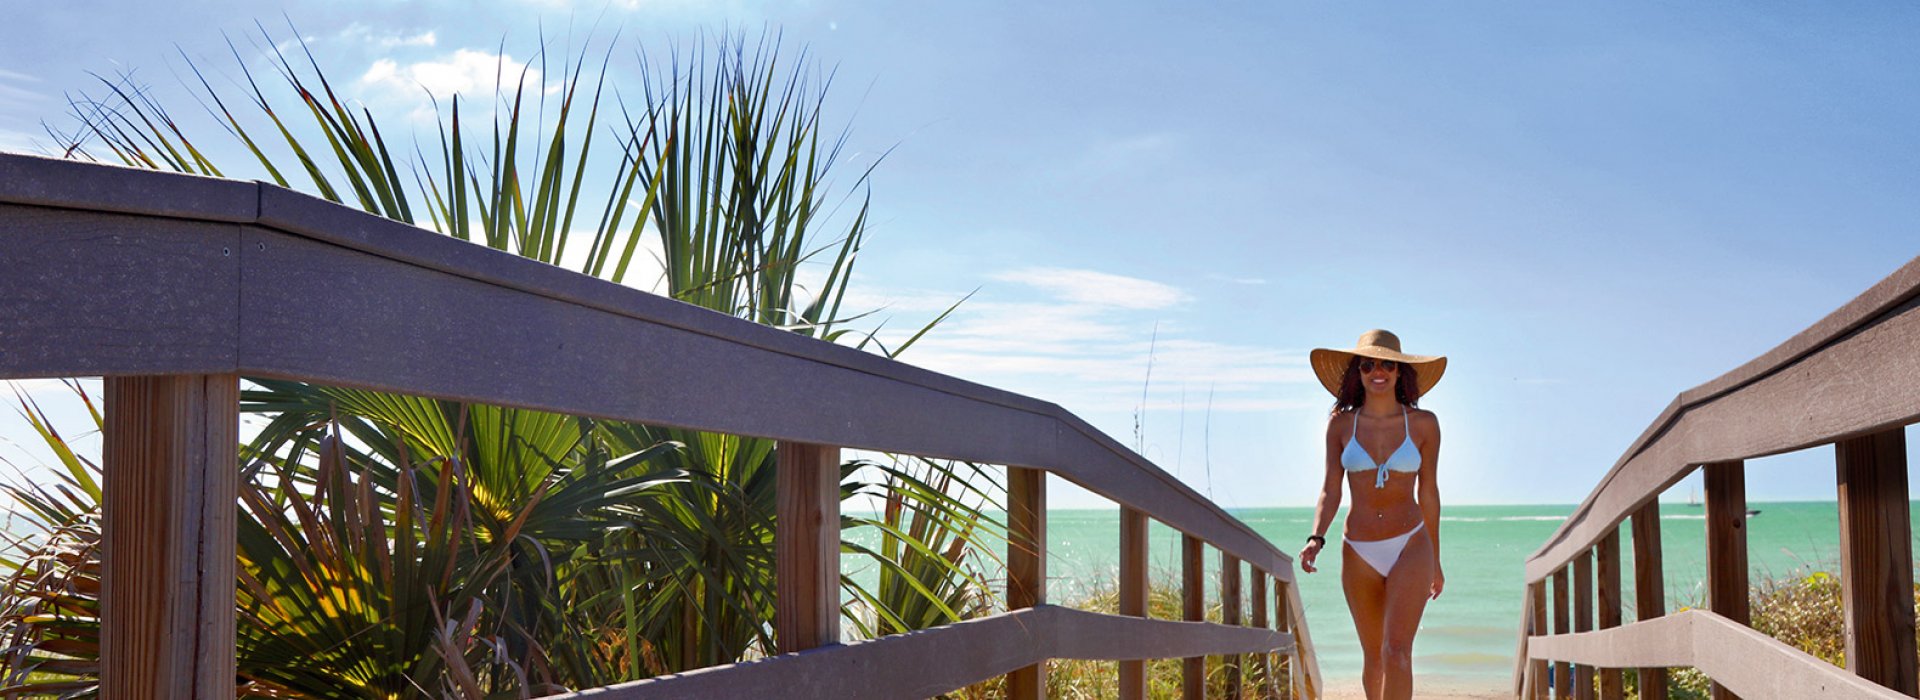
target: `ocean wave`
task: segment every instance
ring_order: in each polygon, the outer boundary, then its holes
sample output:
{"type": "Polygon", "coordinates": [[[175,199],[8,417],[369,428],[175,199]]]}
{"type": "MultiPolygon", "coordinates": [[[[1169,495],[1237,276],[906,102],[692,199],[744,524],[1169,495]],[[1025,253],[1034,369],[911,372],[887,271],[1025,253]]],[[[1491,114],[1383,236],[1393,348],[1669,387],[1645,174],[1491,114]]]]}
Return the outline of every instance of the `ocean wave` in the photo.
{"type": "Polygon", "coordinates": [[[1446,516],[1440,518],[1442,522],[1510,522],[1533,521],[1563,521],[1567,516],[1559,515],[1536,515],[1534,516],[1510,516],[1488,517],[1446,516]]]}
{"type": "Polygon", "coordinates": [[[1703,514],[1693,515],[1695,514],[1668,514],[1660,516],[1662,520],[1705,520],[1706,516],[1703,514]]]}

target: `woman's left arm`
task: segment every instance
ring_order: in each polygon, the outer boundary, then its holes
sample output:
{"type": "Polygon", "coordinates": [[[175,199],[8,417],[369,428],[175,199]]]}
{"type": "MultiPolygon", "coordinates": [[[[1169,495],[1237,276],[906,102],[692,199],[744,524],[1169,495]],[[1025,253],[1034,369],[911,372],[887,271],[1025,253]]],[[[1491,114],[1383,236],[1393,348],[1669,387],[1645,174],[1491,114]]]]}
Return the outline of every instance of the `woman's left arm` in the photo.
{"type": "Polygon", "coordinates": [[[1444,576],[1442,572],[1440,554],[1440,513],[1441,505],[1436,477],[1441,439],[1441,433],[1436,415],[1430,411],[1420,411],[1413,425],[1414,438],[1422,456],[1420,476],[1418,484],[1418,501],[1422,512],[1425,529],[1431,539],[1434,556],[1434,578],[1430,597],[1437,598],[1444,588],[1444,576]]]}

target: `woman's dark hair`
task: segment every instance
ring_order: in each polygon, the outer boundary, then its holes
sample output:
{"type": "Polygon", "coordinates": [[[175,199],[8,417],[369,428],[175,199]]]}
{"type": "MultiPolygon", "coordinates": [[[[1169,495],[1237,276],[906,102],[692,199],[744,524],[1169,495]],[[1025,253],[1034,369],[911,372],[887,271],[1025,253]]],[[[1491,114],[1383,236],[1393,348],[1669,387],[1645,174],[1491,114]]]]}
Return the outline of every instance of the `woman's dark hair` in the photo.
{"type": "MultiPolygon", "coordinates": [[[[1364,402],[1365,390],[1361,382],[1361,374],[1358,366],[1362,358],[1355,356],[1350,361],[1344,373],[1333,409],[1334,414],[1358,409],[1364,402]]],[[[1418,378],[1416,369],[1410,363],[1398,363],[1399,369],[1395,392],[1398,402],[1409,407],[1417,407],[1417,397],[1418,378]]]]}

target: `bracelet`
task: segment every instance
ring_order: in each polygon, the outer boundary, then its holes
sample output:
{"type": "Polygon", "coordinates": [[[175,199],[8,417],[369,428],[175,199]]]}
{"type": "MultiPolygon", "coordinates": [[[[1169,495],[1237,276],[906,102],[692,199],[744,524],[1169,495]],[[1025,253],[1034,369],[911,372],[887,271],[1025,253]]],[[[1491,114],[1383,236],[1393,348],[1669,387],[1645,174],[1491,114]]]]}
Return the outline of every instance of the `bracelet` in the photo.
{"type": "Polygon", "coordinates": [[[1306,538],[1310,542],[1314,542],[1318,544],[1322,547],[1326,547],[1326,538],[1321,535],[1311,535],[1306,538]]]}

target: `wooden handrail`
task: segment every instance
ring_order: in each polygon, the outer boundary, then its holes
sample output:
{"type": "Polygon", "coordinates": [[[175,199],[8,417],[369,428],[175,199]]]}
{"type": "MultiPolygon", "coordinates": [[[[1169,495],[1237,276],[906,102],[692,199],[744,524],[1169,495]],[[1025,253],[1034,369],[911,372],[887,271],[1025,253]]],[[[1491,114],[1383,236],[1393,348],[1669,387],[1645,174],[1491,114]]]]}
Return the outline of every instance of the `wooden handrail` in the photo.
{"type": "Polygon", "coordinates": [[[1866,680],[1757,631],[1708,611],[1693,609],[1653,620],[1600,631],[1561,635],[1534,636],[1528,639],[1529,658],[1609,668],[1656,667],[1695,667],[1743,697],[1814,698],[1904,698],[1908,697],[1866,680]]]}
{"type": "MultiPolygon", "coordinates": [[[[1527,628],[1521,647],[1524,659],[1556,661],[1555,684],[1590,693],[1593,669],[1642,668],[1641,697],[1664,700],[1667,688],[1659,667],[1696,665],[1712,679],[1715,697],[1749,694],[1768,697],[1904,697],[1920,691],[1913,635],[1910,514],[1907,499],[1904,427],[1920,418],[1920,258],[1916,258],[1806,330],[1772,350],[1721,377],[1677,396],[1525,565],[1527,628]],[[1841,671],[1748,628],[1745,459],[1836,443],[1848,671],[1841,671]],[[1708,611],[1696,610],[1664,618],[1658,496],[1694,469],[1705,470],[1708,611]],[[1619,621],[1618,530],[1632,516],[1639,623],[1597,632],[1587,632],[1595,552],[1601,559],[1602,628],[1619,621]],[[1565,602],[1570,584],[1579,595],[1578,632],[1568,635],[1565,602]],[[1548,581],[1553,588],[1555,629],[1544,633],[1548,581]],[[1568,664],[1578,673],[1569,684],[1568,664]]],[[[1515,687],[1522,696],[1543,697],[1545,663],[1516,663],[1515,687]]],[[[1619,698],[1621,686],[1611,671],[1602,674],[1601,697],[1619,698]]]]}
{"type": "Polygon", "coordinates": [[[782,440],[1043,469],[1198,537],[1285,580],[1293,580],[1292,559],[1208,499],[1056,404],[966,381],[832,343],[822,342],[459,240],[264,183],[224,180],[0,153],[0,220],[35,237],[33,258],[0,258],[1,330],[10,331],[0,354],[0,378],[201,373],[239,373],[782,440]],[[448,347],[489,347],[497,362],[446,363],[448,347]],[[700,392],[675,384],[676,377],[702,376],[700,392]],[[155,307],[197,312],[189,316],[156,313],[155,307]],[[393,312],[398,299],[408,304],[404,320],[393,312]]]}
{"type": "Polygon", "coordinates": [[[1102,660],[1144,660],[1191,653],[1230,654],[1291,651],[1293,637],[1275,630],[1100,614],[1052,606],[1040,606],[915,632],[596,689],[565,696],[598,700],[645,700],[655,698],[721,697],[766,698],[794,696],[796,687],[813,697],[882,699],[934,696],[1050,658],[1102,660]]]}
{"type": "Polygon", "coordinates": [[[1920,396],[1907,389],[1920,381],[1920,330],[1920,258],[1915,258],[1862,294],[1776,348],[1722,376],[1679,395],[1640,436],[1588,496],[1525,565],[1526,582],[1541,581],[1591,546],[1635,511],[1702,464],[1743,460],[1806,448],[1920,421],[1920,396]],[[1824,392],[1837,400],[1807,400],[1824,392]]]}
{"type": "MultiPolygon", "coordinates": [[[[1288,556],[1210,500],[1058,405],[714,312],[396,222],[276,186],[0,153],[0,379],[71,376],[247,376],[275,378],[780,440],[782,446],[867,449],[1048,471],[1212,546],[1283,591],[1292,632],[1091,615],[1041,605],[990,619],[844,647],[818,615],[793,619],[798,648],[824,644],[812,651],[692,674],[636,692],[684,694],[689,682],[747,683],[790,659],[882,659],[902,648],[979,652],[976,636],[1011,625],[1058,632],[1014,659],[1030,666],[1045,658],[1135,658],[1290,651],[1296,682],[1310,698],[1320,685],[1288,556]],[[485,360],[449,361],[445,348],[488,347],[485,360]]],[[[829,593],[816,586],[795,588],[795,600],[819,609],[829,593]]],[[[1014,669],[996,666],[988,675],[947,674],[942,682],[972,683],[1014,669]]],[[[808,530],[795,536],[824,541],[834,533],[808,530]]],[[[922,674],[925,663],[896,667],[922,674]]]]}

